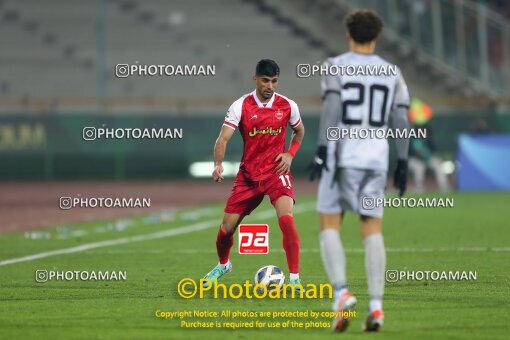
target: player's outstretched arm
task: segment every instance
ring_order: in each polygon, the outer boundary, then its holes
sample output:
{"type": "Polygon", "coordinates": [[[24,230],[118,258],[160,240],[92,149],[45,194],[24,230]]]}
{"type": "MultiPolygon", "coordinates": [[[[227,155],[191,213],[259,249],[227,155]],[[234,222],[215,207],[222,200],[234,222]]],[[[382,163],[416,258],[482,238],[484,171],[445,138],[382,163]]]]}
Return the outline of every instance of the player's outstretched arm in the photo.
{"type": "Polygon", "coordinates": [[[305,133],[305,129],[303,124],[301,121],[298,125],[292,128],[294,132],[293,135],[290,146],[287,152],[279,154],[276,158],[276,162],[280,162],[277,166],[275,170],[279,174],[289,173],[292,161],[295,156],[300,145],[304,138],[305,133]]]}
{"type": "Polygon", "coordinates": [[[225,155],[228,142],[231,138],[234,132],[232,128],[225,126],[223,126],[220,132],[220,134],[216,141],[214,148],[214,163],[215,167],[212,176],[215,182],[220,182],[224,179],[222,175],[224,170],[222,165],[225,155]]]}
{"type": "MultiPolygon", "coordinates": [[[[395,188],[399,190],[399,196],[402,197],[406,190],[407,184],[407,163],[409,144],[409,138],[400,138],[395,140],[398,161],[397,162],[397,167],[394,174],[394,184],[395,188]]],[[[394,109],[393,114],[392,123],[393,121],[393,127],[398,130],[409,130],[409,124],[407,116],[408,108],[404,105],[398,106],[394,109]]]]}
{"type": "MultiPolygon", "coordinates": [[[[324,75],[321,83],[321,87],[323,98],[323,109],[321,113],[320,120],[317,144],[317,150],[314,158],[308,168],[310,172],[309,179],[311,182],[316,178],[321,178],[323,169],[328,170],[327,165],[327,143],[328,145],[327,132],[328,128],[337,127],[340,121],[342,107],[341,96],[341,90],[339,82],[336,76],[330,75],[324,75]]],[[[327,60],[324,65],[328,66],[332,64],[327,60]]]]}
{"type": "MultiPolygon", "coordinates": [[[[395,100],[391,114],[393,127],[397,130],[408,130],[409,128],[408,112],[409,108],[409,95],[407,87],[402,76],[400,77],[397,84],[397,88],[395,96],[395,100]]],[[[409,145],[409,138],[400,138],[395,140],[398,161],[397,162],[397,167],[394,174],[394,186],[398,189],[400,198],[402,197],[406,190],[407,182],[407,164],[409,145]]]]}

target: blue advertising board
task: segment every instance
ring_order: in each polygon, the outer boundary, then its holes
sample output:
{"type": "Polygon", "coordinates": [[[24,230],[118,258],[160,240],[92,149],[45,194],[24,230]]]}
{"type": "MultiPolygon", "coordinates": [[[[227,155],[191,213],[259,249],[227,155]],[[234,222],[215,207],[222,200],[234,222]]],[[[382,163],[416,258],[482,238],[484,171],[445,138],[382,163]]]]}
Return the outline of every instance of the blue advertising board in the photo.
{"type": "Polygon", "coordinates": [[[457,181],[458,190],[463,191],[497,191],[510,190],[510,135],[476,134],[470,135],[464,134],[459,136],[457,159],[458,168],[457,181]]]}

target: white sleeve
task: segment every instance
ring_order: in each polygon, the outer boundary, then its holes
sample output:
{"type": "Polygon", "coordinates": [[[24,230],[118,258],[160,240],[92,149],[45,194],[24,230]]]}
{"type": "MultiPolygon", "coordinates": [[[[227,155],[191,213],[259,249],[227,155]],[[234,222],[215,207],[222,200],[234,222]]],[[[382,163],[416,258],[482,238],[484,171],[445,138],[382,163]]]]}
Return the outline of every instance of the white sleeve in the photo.
{"type": "Polygon", "coordinates": [[[290,126],[293,128],[299,125],[301,121],[299,110],[299,109],[297,105],[294,101],[290,100],[289,99],[291,110],[291,114],[289,122],[290,126]]]}
{"type": "MultiPolygon", "coordinates": [[[[341,89],[340,82],[340,78],[335,75],[327,74],[322,76],[321,81],[321,94],[324,100],[325,97],[330,93],[334,93],[338,95],[340,95],[341,89]]],[[[328,60],[327,60],[322,64],[323,68],[329,68],[332,64],[332,63],[329,58],[328,60]]]]}
{"type": "MultiPolygon", "coordinates": [[[[327,129],[331,127],[337,127],[340,121],[342,113],[341,88],[340,83],[340,78],[337,76],[329,74],[322,76],[321,83],[321,91],[323,103],[323,108],[320,117],[318,139],[318,146],[325,146],[328,144],[327,133],[327,129]]],[[[328,67],[332,64],[329,58],[323,65],[323,67],[328,67]]]]}
{"type": "MultiPolygon", "coordinates": [[[[399,76],[397,80],[394,99],[391,112],[392,122],[393,127],[398,130],[409,130],[409,123],[408,116],[410,97],[407,87],[402,75],[399,72],[399,76]]],[[[409,144],[410,142],[408,138],[396,138],[395,143],[398,159],[408,159],[408,154],[409,144]]]]}
{"type": "Polygon", "coordinates": [[[227,112],[223,125],[231,128],[235,130],[238,126],[240,122],[241,119],[243,98],[240,98],[231,105],[227,112]]]}
{"type": "Polygon", "coordinates": [[[395,109],[398,107],[402,107],[408,109],[409,109],[410,101],[410,97],[408,89],[405,81],[399,69],[398,77],[396,85],[394,99],[392,108],[395,109]]]}

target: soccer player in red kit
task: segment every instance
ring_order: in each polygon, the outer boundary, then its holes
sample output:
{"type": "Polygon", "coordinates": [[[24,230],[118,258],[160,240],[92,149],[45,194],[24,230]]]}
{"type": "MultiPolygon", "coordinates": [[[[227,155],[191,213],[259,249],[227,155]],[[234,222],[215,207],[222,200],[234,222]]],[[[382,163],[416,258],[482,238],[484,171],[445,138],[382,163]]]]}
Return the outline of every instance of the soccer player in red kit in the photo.
{"type": "MultiPolygon", "coordinates": [[[[225,213],[217,235],[216,245],[219,262],[204,278],[211,280],[218,279],[233,269],[229,259],[235,231],[245,216],[250,214],[262,201],[267,194],[276,210],[279,225],[283,235],[283,245],[286,255],[291,282],[297,292],[302,288],[299,277],[299,263],[300,241],[292,214],[294,202],[294,194],[290,169],[292,161],[303,139],[305,133],[297,104],[293,101],[275,92],[279,78],[279,67],[273,60],[263,59],[258,62],[253,78],[256,88],[253,92],[242,96],[230,106],[214,148],[215,169],[211,175],[216,182],[222,182],[223,162],[227,145],[234,132],[238,127],[244,142],[244,151],[239,171],[235,179],[233,188],[225,208],[225,213]],[[285,152],[286,127],[288,123],[294,132],[289,149],[285,152]]],[[[205,281],[204,285],[208,286],[209,282],[205,281]]]]}

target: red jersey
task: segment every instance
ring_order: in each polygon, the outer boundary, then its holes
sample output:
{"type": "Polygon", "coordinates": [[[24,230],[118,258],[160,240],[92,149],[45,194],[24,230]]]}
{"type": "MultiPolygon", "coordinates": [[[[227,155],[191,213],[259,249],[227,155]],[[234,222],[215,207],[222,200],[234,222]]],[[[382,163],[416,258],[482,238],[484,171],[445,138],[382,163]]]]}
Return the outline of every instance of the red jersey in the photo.
{"type": "Polygon", "coordinates": [[[285,152],[286,126],[296,127],[300,124],[301,120],[297,104],[293,101],[279,94],[274,93],[271,99],[265,104],[260,101],[257,96],[255,90],[252,93],[244,95],[233,103],[230,107],[225,118],[224,125],[233,129],[238,127],[243,139],[244,145],[244,150],[239,171],[246,179],[257,181],[264,180],[276,173],[275,169],[278,163],[275,160],[278,155],[285,152]]]}

